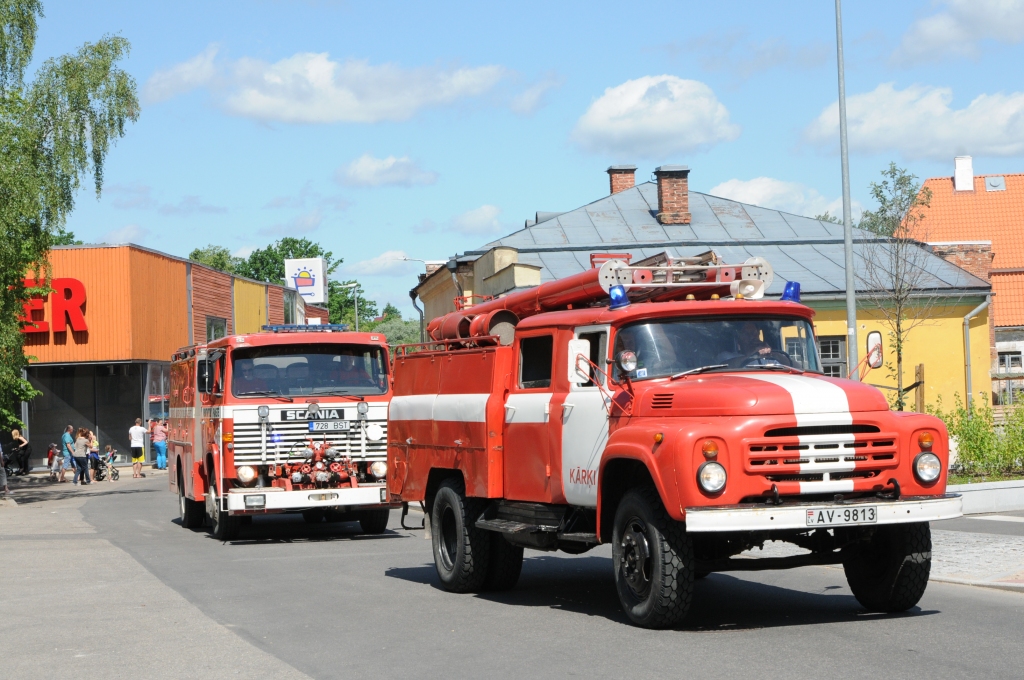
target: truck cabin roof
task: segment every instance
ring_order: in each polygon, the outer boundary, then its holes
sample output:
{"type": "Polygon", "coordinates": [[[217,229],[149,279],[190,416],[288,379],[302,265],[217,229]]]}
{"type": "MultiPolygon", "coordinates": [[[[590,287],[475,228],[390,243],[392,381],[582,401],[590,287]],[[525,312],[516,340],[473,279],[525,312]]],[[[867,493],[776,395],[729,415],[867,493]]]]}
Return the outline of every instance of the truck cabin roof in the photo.
{"type": "Polygon", "coordinates": [[[265,332],[230,335],[208,343],[189,346],[179,349],[174,356],[175,361],[185,358],[190,354],[202,349],[248,347],[285,346],[311,344],[369,345],[387,348],[386,338],[383,334],[358,332],[293,331],[285,333],[265,332]]]}
{"type": "Polygon", "coordinates": [[[640,302],[615,310],[604,307],[598,307],[546,312],[527,317],[518,323],[517,330],[527,330],[554,326],[571,327],[590,325],[614,325],[619,326],[635,321],[656,318],[665,318],[751,315],[800,317],[811,320],[814,315],[814,310],[801,304],[787,301],[767,300],[745,300],[719,299],[721,300],[679,301],[654,303],[640,302]]]}

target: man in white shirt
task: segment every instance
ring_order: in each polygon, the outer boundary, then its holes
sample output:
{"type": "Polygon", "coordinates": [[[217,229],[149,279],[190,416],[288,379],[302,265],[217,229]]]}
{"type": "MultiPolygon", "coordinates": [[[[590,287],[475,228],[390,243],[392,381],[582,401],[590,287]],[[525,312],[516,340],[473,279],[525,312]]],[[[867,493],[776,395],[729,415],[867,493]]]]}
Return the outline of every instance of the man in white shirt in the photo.
{"type": "Polygon", "coordinates": [[[145,438],[147,434],[146,428],[142,427],[142,418],[137,418],[134,426],[129,429],[131,453],[131,460],[133,468],[133,478],[146,477],[141,471],[145,456],[145,438]]]}

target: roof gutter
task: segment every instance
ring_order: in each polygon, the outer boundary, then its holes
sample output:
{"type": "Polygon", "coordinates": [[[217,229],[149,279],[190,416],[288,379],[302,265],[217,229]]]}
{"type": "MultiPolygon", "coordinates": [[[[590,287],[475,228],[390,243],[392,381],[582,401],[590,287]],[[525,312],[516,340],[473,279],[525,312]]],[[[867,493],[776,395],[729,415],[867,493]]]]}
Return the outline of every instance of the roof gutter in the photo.
{"type": "Polygon", "coordinates": [[[970,347],[969,326],[970,320],[986,309],[990,303],[990,298],[986,298],[986,300],[966,315],[963,317],[963,326],[965,353],[966,387],[966,404],[968,409],[968,413],[970,413],[972,401],[971,351],[970,347]]]}

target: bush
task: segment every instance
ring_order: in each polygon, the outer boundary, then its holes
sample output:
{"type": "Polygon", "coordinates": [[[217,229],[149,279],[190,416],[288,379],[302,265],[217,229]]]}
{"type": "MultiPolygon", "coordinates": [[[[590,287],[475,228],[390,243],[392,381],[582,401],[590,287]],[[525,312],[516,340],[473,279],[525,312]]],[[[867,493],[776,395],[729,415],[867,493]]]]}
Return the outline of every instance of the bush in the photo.
{"type": "Polygon", "coordinates": [[[944,421],[951,437],[956,442],[958,451],[956,463],[951,468],[954,473],[970,477],[1004,476],[1024,474],[1024,406],[1014,407],[1005,411],[1006,419],[1002,426],[995,426],[993,411],[986,396],[982,395],[981,405],[973,401],[968,409],[957,392],[953,409],[947,412],[942,409],[941,397],[935,408],[929,408],[930,412],[944,421]]]}

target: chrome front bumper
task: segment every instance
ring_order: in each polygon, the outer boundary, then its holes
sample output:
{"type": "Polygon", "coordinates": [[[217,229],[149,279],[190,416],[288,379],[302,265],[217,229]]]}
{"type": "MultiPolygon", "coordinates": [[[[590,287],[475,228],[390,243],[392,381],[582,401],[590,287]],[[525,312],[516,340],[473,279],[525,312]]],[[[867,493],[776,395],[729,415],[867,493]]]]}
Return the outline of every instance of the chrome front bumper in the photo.
{"type": "Polygon", "coordinates": [[[962,497],[958,494],[947,494],[940,496],[903,497],[897,500],[868,499],[840,502],[794,503],[785,502],[780,505],[757,505],[753,504],[686,508],[685,522],[687,531],[695,533],[757,531],[816,528],[807,525],[807,512],[825,509],[839,510],[871,506],[877,508],[877,525],[932,521],[950,519],[962,516],[962,497]]]}

